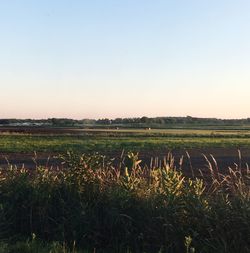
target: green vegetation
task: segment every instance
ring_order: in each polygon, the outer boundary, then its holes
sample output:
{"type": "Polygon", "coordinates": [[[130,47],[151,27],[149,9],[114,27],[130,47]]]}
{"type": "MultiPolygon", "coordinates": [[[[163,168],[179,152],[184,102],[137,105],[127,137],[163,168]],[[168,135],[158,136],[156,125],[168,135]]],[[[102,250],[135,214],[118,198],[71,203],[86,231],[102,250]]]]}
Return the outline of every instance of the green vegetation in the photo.
{"type": "Polygon", "coordinates": [[[28,239],[25,241],[19,241],[11,244],[9,243],[0,243],[0,253],[93,253],[93,251],[77,250],[74,246],[74,245],[70,248],[65,245],[65,244],[57,242],[45,243],[35,238],[34,234],[32,239],[28,239]]]}
{"type": "Polygon", "coordinates": [[[0,241],[0,252],[11,253],[56,252],[113,252],[117,253],[136,252],[156,253],[154,252],[183,253],[199,252],[206,253],[214,252],[221,253],[246,253],[250,251],[250,191],[249,187],[250,179],[250,172],[248,168],[244,168],[239,165],[229,169],[226,175],[220,174],[216,164],[208,163],[209,176],[205,178],[200,175],[196,177],[185,177],[180,168],[175,168],[173,156],[169,155],[160,166],[142,167],[138,155],[130,152],[115,166],[111,160],[107,160],[102,156],[97,154],[92,156],[84,155],[78,156],[69,152],[66,156],[62,156],[65,168],[59,169],[54,168],[38,167],[34,170],[20,169],[10,165],[7,169],[0,171],[0,241]]]}
{"type": "Polygon", "coordinates": [[[104,152],[109,152],[127,150],[141,151],[158,150],[186,149],[191,148],[224,147],[231,147],[235,148],[250,147],[250,131],[239,131],[225,130],[221,131],[205,130],[140,130],[136,129],[126,130],[85,130],[77,129],[72,131],[66,129],[65,132],[59,133],[42,132],[34,133],[3,132],[0,135],[0,152],[33,152],[34,150],[38,152],[50,152],[61,153],[70,150],[77,152],[89,152],[93,151],[104,152]]]}
{"type": "Polygon", "coordinates": [[[20,125],[27,126],[39,126],[62,127],[75,127],[106,128],[114,128],[118,127],[125,128],[149,128],[147,127],[163,129],[170,128],[177,128],[184,129],[188,128],[209,129],[250,129],[250,118],[244,119],[228,119],[206,118],[200,118],[188,116],[186,117],[155,117],[151,118],[143,116],[145,117],[129,118],[123,118],[109,119],[107,118],[95,120],[96,119],[86,119],[78,120],[63,118],[55,118],[35,120],[29,119],[0,119],[0,126],[16,126],[20,125]]]}

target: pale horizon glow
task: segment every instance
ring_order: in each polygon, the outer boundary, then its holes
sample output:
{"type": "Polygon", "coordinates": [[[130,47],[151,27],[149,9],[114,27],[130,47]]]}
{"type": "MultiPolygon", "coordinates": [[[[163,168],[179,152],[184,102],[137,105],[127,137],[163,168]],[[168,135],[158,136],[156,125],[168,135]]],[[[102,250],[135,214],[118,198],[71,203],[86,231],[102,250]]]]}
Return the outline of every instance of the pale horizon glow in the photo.
{"type": "Polygon", "coordinates": [[[250,2],[245,0],[200,1],[196,0],[158,1],[144,0],[132,1],[98,0],[88,1],[72,0],[74,1],[61,0],[49,1],[14,0],[0,2],[0,86],[1,90],[0,109],[0,118],[72,118],[76,119],[95,118],[178,116],[207,117],[228,119],[237,118],[249,118],[250,98],[250,29],[250,2]]]}

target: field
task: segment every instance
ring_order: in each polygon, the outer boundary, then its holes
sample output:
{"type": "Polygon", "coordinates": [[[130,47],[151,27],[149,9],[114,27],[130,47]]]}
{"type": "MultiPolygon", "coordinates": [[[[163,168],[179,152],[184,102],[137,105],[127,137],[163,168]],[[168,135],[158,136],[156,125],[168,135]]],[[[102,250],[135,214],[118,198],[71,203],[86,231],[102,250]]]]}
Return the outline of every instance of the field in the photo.
{"type": "Polygon", "coordinates": [[[95,252],[116,253],[189,253],[200,252],[209,253],[215,252],[224,253],[249,253],[250,215],[250,171],[246,163],[250,163],[250,130],[231,130],[176,129],[166,130],[142,129],[98,129],[9,127],[0,129],[0,151],[1,155],[0,172],[0,252],[9,253],[32,253],[36,252],[53,253],[91,253],[95,252]]]}
{"type": "Polygon", "coordinates": [[[6,156],[10,162],[21,166],[23,162],[29,167],[35,166],[31,159],[34,155],[34,151],[37,152],[37,161],[42,164],[47,163],[47,158],[50,157],[50,164],[58,163],[54,156],[71,151],[78,153],[90,153],[97,152],[112,157],[119,157],[123,151],[128,151],[139,152],[140,157],[148,163],[152,157],[163,157],[170,151],[178,158],[183,155],[185,156],[187,150],[192,158],[194,167],[204,166],[204,160],[201,153],[208,155],[213,154],[223,168],[227,167],[238,161],[238,150],[241,150],[244,163],[250,162],[250,130],[219,130],[185,129],[172,129],[168,130],[152,129],[88,129],[66,128],[42,128],[12,127],[7,128],[0,128],[0,165],[6,165],[6,156]]]}

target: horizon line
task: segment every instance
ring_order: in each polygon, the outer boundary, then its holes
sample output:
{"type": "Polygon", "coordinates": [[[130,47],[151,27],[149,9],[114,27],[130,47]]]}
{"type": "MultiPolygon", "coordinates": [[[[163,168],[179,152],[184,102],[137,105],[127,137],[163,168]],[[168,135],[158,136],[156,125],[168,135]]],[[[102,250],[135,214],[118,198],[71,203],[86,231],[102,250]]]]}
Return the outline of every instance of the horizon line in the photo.
{"type": "Polygon", "coordinates": [[[108,118],[110,117],[89,118],[90,117],[83,118],[79,118],[61,117],[56,117],[38,118],[23,118],[25,117],[18,118],[14,117],[10,118],[0,118],[0,120],[40,120],[59,119],[78,120],[76,121],[87,120],[101,120],[106,119],[110,120],[121,119],[145,118],[147,118],[151,119],[156,118],[187,118],[202,119],[206,119],[225,120],[245,120],[250,119],[250,117],[238,118],[228,118],[210,117],[201,117],[188,115],[184,116],[148,116],[142,115],[144,116],[140,116],[132,117],[134,116],[128,117],[114,117],[108,118]]]}

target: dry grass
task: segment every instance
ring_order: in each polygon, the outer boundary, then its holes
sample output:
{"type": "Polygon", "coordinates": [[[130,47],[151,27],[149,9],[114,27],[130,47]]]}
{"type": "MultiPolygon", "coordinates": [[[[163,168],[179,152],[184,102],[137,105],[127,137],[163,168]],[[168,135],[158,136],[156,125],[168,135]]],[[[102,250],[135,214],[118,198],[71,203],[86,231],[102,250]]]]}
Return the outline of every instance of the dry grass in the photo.
{"type": "Polygon", "coordinates": [[[29,238],[33,233],[41,240],[48,243],[52,240],[71,245],[74,241],[78,248],[92,249],[96,248],[97,252],[125,252],[129,249],[135,252],[190,252],[194,249],[198,252],[235,252],[249,252],[250,214],[249,188],[250,176],[248,165],[242,165],[240,152],[238,163],[232,168],[228,168],[227,174],[221,174],[214,156],[206,157],[210,177],[203,179],[201,174],[197,178],[192,171],[190,178],[182,174],[182,157],[175,167],[174,157],[170,154],[162,161],[156,158],[151,160],[151,165],[143,167],[137,153],[130,152],[120,157],[120,162],[114,164],[113,160],[107,160],[104,156],[97,154],[91,156],[85,155],[79,156],[69,152],[65,156],[61,156],[63,163],[63,168],[59,169],[38,166],[34,171],[9,165],[8,169],[0,172],[0,238],[15,242],[23,238],[29,238]]]}

